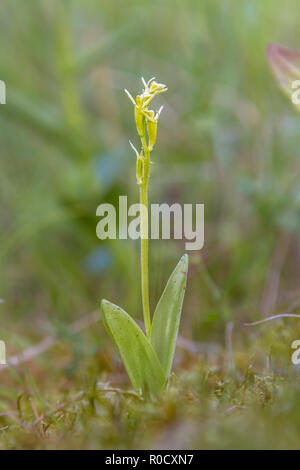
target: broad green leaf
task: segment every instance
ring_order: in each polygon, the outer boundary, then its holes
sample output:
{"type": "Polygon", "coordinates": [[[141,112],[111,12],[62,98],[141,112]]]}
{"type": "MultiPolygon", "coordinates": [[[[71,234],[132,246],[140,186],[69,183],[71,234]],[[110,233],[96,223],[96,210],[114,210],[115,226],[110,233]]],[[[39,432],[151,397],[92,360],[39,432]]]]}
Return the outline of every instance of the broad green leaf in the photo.
{"type": "Polygon", "coordinates": [[[143,395],[157,396],[165,384],[165,380],[163,372],[157,356],[150,343],[142,331],[130,316],[122,309],[106,300],[102,300],[101,306],[102,308],[102,316],[104,325],[109,335],[116,344],[128,374],[133,386],[137,392],[142,391],[143,395]]]}
{"type": "Polygon", "coordinates": [[[151,331],[151,343],[161,363],[166,379],[168,378],[171,368],[175,351],[177,337],[186,285],[187,280],[188,262],[188,256],[184,254],[170,277],[163,293],[155,310],[151,331]]]}
{"type": "Polygon", "coordinates": [[[279,86],[286,95],[287,95],[298,111],[300,111],[300,91],[299,93],[300,85],[300,51],[275,44],[271,44],[268,46],[267,55],[268,61],[279,86]]]}

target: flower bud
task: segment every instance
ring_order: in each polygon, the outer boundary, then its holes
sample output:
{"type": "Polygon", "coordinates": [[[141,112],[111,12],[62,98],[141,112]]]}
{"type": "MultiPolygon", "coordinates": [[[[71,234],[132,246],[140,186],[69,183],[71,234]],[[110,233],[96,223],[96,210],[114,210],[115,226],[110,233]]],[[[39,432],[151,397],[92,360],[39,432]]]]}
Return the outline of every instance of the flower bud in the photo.
{"type": "Polygon", "coordinates": [[[157,121],[154,117],[154,113],[152,110],[153,116],[153,120],[147,119],[147,130],[149,142],[150,151],[154,146],[156,141],[157,131],[157,121]]]}
{"type": "Polygon", "coordinates": [[[140,156],[136,161],[136,173],[137,183],[140,185],[142,183],[143,177],[143,169],[144,165],[143,160],[140,156]]]}
{"type": "Polygon", "coordinates": [[[141,99],[139,95],[136,98],[135,115],[135,117],[136,127],[139,135],[142,139],[145,135],[145,118],[140,109],[141,101],[141,99]]]}
{"type": "Polygon", "coordinates": [[[155,95],[163,92],[167,90],[167,89],[166,85],[152,81],[149,86],[149,94],[151,94],[155,95]]]}

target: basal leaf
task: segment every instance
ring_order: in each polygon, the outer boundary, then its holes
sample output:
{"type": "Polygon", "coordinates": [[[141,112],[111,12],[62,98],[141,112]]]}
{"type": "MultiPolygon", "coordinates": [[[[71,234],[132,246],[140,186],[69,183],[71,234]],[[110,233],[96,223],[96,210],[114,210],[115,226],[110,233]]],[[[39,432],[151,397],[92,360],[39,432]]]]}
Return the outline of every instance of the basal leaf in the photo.
{"type": "Polygon", "coordinates": [[[187,279],[188,263],[188,256],[184,254],[170,277],[163,293],[156,308],[153,319],[151,331],[151,343],[161,363],[166,380],[168,378],[172,365],[175,349],[181,314],[187,279]]]}
{"type": "Polygon", "coordinates": [[[148,340],[142,331],[130,316],[122,309],[106,300],[102,300],[101,306],[102,308],[102,316],[104,325],[109,335],[116,344],[132,384],[136,391],[141,392],[145,395],[157,396],[165,384],[165,380],[164,375],[156,353],[148,340]]]}

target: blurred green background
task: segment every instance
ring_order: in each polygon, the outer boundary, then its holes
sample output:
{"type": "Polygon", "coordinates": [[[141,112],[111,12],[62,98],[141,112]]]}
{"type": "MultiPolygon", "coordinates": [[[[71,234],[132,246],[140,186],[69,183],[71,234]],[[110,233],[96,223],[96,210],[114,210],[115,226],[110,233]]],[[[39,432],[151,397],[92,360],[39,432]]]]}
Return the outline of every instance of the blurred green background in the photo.
{"type": "MultiPolygon", "coordinates": [[[[141,91],[140,77],[155,77],[168,86],[168,92],[158,101],[165,106],[160,120],[158,141],[154,151],[150,187],[150,202],[205,203],[205,245],[201,252],[190,252],[191,264],[180,333],[191,341],[216,343],[225,348],[227,326],[233,321],[239,347],[250,344],[262,330],[245,330],[243,323],[278,313],[297,310],[300,300],[300,259],[299,118],[286,98],[281,95],[266,61],[266,48],[269,41],[300,49],[299,28],[299,5],[297,1],[251,0],[128,1],[72,0],[3,0],[0,7],[0,77],[7,85],[7,105],[0,105],[0,139],[1,157],[0,186],[0,296],[5,302],[0,305],[0,337],[6,341],[9,354],[21,350],[53,331],[67,338],[66,325],[98,308],[102,296],[116,303],[137,318],[142,319],[139,270],[139,243],[130,241],[99,241],[96,236],[96,208],[102,202],[117,203],[118,195],[128,195],[129,203],[138,202],[138,188],[135,181],[135,156],[129,146],[128,138],[137,144],[132,105],[122,89],[126,88],[134,95],[141,91]]],[[[150,290],[152,311],[171,271],[184,250],[184,242],[170,241],[150,242],[150,290]]],[[[71,340],[72,356],[69,372],[83,359],[113,348],[101,325],[97,324],[81,339],[71,340]]],[[[284,339],[283,354],[290,364],[290,337],[284,339]]],[[[297,339],[298,323],[294,321],[292,339],[297,339]]],[[[272,332],[269,336],[264,354],[275,339],[272,332]]],[[[282,340],[282,330],[277,330],[276,342],[282,340]]]]}

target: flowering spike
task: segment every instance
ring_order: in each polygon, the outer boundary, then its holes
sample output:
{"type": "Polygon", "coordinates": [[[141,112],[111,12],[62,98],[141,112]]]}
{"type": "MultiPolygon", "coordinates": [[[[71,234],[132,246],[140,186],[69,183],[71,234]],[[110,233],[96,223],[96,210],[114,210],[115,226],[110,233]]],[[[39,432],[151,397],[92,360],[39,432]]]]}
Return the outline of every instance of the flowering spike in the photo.
{"type": "Polygon", "coordinates": [[[153,76],[147,83],[143,76],[141,79],[144,89],[141,94],[137,95],[135,101],[126,88],[125,91],[129,98],[135,106],[134,110],[135,116],[136,127],[142,143],[142,151],[139,155],[139,153],[130,141],[130,144],[137,156],[137,176],[138,184],[143,184],[143,177],[146,181],[148,177],[148,172],[150,160],[149,157],[152,150],[155,144],[157,135],[157,125],[160,114],[163,108],[162,105],[156,113],[148,108],[154,97],[161,93],[165,92],[167,89],[166,85],[156,82],[153,76]],[[148,139],[146,139],[146,128],[147,130],[148,139]]]}

